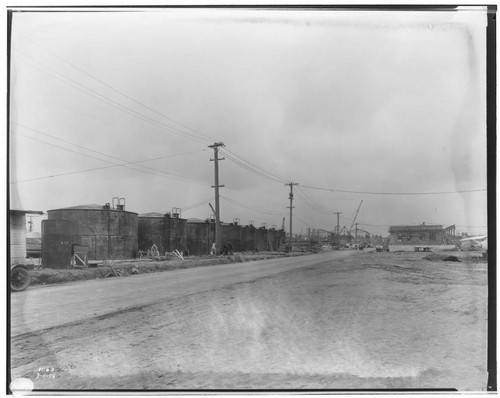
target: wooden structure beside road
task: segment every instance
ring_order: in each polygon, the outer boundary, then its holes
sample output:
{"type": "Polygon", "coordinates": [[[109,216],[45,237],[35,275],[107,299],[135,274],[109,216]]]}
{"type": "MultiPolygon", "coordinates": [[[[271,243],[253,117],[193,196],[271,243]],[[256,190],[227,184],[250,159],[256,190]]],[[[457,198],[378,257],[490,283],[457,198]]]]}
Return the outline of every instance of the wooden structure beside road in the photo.
{"type": "Polygon", "coordinates": [[[448,245],[450,244],[457,245],[458,238],[455,234],[455,225],[450,226],[445,228],[441,225],[428,225],[424,223],[420,225],[413,225],[391,226],[389,229],[389,234],[390,244],[395,245],[413,245],[417,246],[436,245],[448,245]]]}

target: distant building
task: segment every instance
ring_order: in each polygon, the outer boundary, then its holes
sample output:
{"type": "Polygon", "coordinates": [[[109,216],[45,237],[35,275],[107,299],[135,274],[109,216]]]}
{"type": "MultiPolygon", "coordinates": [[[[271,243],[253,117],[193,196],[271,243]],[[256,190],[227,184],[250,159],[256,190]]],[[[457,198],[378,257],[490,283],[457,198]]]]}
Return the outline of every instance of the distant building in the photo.
{"type": "Polygon", "coordinates": [[[441,225],[427,225],[423,223],[420,225],[398,226],[391,226],[389,229],[389,234],[390,244],[397,245],[439,245],[456,244],[455,225],[450,226],[445,228],[441,225]]]}

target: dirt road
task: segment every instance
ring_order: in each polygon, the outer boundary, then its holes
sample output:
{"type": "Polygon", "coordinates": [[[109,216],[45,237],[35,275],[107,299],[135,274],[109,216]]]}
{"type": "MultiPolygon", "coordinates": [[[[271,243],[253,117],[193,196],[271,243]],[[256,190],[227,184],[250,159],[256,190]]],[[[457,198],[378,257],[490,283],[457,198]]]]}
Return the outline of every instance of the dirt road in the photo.
{"type": "Polygon", "coordinates": [[[132,277],[95,280],[45,287],[36,287],[11,295],[11,336],[37,331],[112,313],[161,302],[170,299],[204,291],[216,289],[228,285],[256,279],[331,259],[342,258],[353,254],[353,251],[327,252],[321,255],[280,258],[272,260],[235,263],[149,274],[136,275],[132,277]]]}
{"type": "Polygon", "coordinates": [[[38,389],[257,389],[450,388],[479,391],[486,389],[486,317],[487,289],[486,264],[451,263],[424,261],[419,253],[372,253],[348,251],[323,255],[178,271],[179,278],[164,288],[174,273],[144,275],[145,286],[135,291],[136,277],[66,285],[82,290],[77,291],[63,287],[41,288],[26,292],[23,305],[20,295],[15,305],[35,311],[41,298],[65,297],[46,303],[50,308],[65,307],[72,295],[87,298],[89,306],[78,304],[83,314],[78,322],[70,316],[67,320],[75,323],[46,330],[25,321],[24,328],[33,332],[12,337],[12,377],[29,377],[38,389]],[[107,315],[92,318],[100,304],[107,315]],[[136,301],[132,297],[145,295],[136,301]]]}

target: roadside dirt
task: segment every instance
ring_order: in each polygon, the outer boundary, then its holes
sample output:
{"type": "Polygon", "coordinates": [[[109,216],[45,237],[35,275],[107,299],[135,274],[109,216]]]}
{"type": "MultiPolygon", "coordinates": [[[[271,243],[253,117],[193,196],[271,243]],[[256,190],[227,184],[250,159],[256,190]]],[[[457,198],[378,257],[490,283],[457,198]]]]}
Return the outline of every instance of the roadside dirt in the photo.
{"type": "Polygon", "coordinates": [[[387,253],[361,252],[351,257],[330,261],[219,289],[185,296],[157,304],[94,319],[73,325],[12,338],[12,378],[27,377],[34,381],[36,389],[46,390],[73,389],[136,390],[251,389],[320,389],[455,388],[459,390],[482,391],[486,389],[487,309],[487,263],[426,261],[420,253],[387,253]]]}
{"type": "Polygon", "coordinates": [[[220,264],[225,264],[283,257],[301,255],[301,253],[262,252],[258,253],[246,252],[227,256],[197,256],[187,257],[183,260],[179,259],[166,259],[156,260],[152,259],[120,260],[108,261],[94,268],[90,267],[81,269],[75,269],[71,270],[43,268],[30,270],[31,278],[31,289],[35,286],[58,284],[85,280],[100,279],[111,277],[127,277],[135,274],[139,274],[170,271],[174,270],[208,266],[220,264]]]}

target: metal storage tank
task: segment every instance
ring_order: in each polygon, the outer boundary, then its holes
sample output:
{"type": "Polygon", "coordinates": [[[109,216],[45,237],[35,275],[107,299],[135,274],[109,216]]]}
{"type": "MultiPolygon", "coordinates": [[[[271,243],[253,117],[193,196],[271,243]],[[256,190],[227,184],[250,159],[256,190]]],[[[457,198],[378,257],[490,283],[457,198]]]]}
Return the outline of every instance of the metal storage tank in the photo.
{"type": "Polygon", "coordinates": [[[241,228],[241,234],[242,250],[245,251],[254,251],[255,249],[255,231],[256,231],[254,227],[250,225],[248,225],[241,228]]]}
{"type": "Polygon", "coordinates": [[[42,264],[44,268],[67,269],[70,267],[72,252],[72,246],[75,240],[74,233],[74,222],[67,220],[43,220],[41,225],[42,227],[42,264]]]}
{"type": "Polygon", "coordinates": [[[179,213],[168,213],[164,214],[160,213],[148,213],[139,215],[138,220],[138,244],[139,250],[144,251],[150,250],[154,243],[157,247],[160,254],[177,250],[183,253],[187,250],[187,220],[179,217],[179,213]]]}
{"type": "MultiPolygon", "coordinates": [[[[211,220],[188,219],[186,224],[187,234],[187,247],[190,254],[200,255],[201,254],[209,254],[213,243],[215,240],[215,223],[211,220]]],[[[221,248],[217,248],[218,252],[219,252],[221,248]]]]}
{"type": "Polygon", "coordinates": [[[89,248],[87,259],[92,260],[119,259],[133,258],[137,256],[138,242],[138,214],[124,210],[124,204],[119,204],[112,208],[109,204],[103,206],[97,205],[85,205],[47,211],[48,220],[64,220],[74,222],[74,241],[73,243],[86,246],[89,248]]]}
{"type": "Polygon", "coordinates": [[[26,214],[36,214],[41,215],[44,213],[40,211],[22,210],[9,210],[9,239],[10,261],[10,265],[19,264],[26,264],[26,214]]]}
{"type": "Polygon", "coordinates": [[[267,232],[266,228],[262,227],[261,227],[255,230],[255,246],[256,250],[260,251],[264,251],[268,250],[267,236],[267,232]]]}
{"type": "Polygon", "coordinates": [[[222,240],[223,238],[222,244],[225,244],[227,241],[230,242],[233,248],[233,251],[238,252],[242,250],[241,226],[234,223],[229,224],[222,224],[222,240]]]}
{"type": "Polygon", "coordinates": [[[275,251],[279,251],[282,245],[285,246],[284,244],[285,240],[285,231],[282,229],[278,230],[274,230],[274,243],[275,247],[274,249],[275,251]]]}

